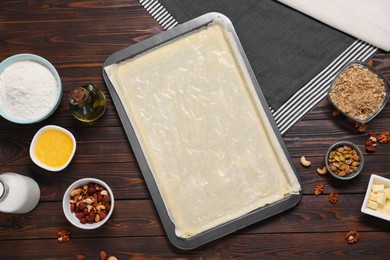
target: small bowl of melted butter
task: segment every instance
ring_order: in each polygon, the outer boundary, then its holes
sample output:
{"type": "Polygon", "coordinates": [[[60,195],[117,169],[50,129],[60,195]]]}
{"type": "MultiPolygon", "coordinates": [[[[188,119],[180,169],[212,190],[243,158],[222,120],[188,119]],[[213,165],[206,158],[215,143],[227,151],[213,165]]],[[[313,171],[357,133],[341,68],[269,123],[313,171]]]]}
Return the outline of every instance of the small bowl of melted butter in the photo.
{"type": "Polygon", "coordinates": [[[49,125],[40,129],[34,136],[30,146],[30,156],[34,163],[40,167],[49,171],[57,172],[62,170],[68,166],[73,157],[75,153],[76,147],[76,141],[72,133],[64,128],[57,126],[53,125],[49,125]]]}

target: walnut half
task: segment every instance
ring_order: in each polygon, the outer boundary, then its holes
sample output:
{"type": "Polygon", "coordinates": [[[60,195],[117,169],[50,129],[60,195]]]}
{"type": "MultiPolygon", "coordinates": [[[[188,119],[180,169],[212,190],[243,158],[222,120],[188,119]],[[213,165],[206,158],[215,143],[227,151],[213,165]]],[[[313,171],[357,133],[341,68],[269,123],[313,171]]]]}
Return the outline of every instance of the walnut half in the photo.
{"type": "Polygon", "coordinates": [[[58,241],[60,242],[64,242],[70,240],[70,232],[65,230],[64,230],[57,232],[58,241]]]}
{"type": "Polygon", "coordinates": [[[386,143],[390,142],[390,132],[383,132],[383,133],[377,136],[377,138],[378,142],[383,144],[386,143]]]}
{"type": "Polygon", "coordinates": [[[338,202],[339,198],[339,197],[338,193],[333,193],[333,192],[329,194],[329,202],[333,204],[336,204],[338,202]]]}
{"type": "Polygon", "coordinates": [[[316,185],[315,190],[315,195],[317,196],[323,193],[324,189],[324,184],[320,183],[321,184],[316,185]]]}
{"type": "Polygon", "coordinates": [[[367,152],[375,152],[376,148],[376,143],[371,140],[367,140],[365,144],[365,145],[367,152]]]}
{"type": "Polygon", "coordinates": [[[345,239],[349,244],[356,243],[358,241],[359,237],[359,235],[357,231],[350,231],[346,234],[345,239]]]}

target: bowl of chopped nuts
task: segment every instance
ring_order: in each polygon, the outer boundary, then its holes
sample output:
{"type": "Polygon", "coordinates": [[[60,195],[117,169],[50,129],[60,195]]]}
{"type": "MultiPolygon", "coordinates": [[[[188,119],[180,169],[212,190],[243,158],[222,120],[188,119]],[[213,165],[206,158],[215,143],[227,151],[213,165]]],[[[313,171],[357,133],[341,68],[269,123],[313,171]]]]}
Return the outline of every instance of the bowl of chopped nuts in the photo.
{"type": "Polygon", "coordinates": [[[336,76],[331,85],[328,92],[328,98],[331,104],[339,111],[347,117],[359,123],[365,124],[374,118],[385,106],[390,96],[390,88],[389,83],[383,75],[373,67],[365,63],[358,61],[353,61],[344,66],[336,76]]]}
{"type": "Polygon", "coordinates": [[[106,183],[98,179],[92,178],[83,178],[71,184],[66,191],[63,198],[63,212],[70,223],[79,228],[84,229],[94,229],[104,225],[110,217],[114,208],[114,197],[111,189],[106,183]]]}
{"type": "Polygon", "coordinates": [[[349,180],[354,178],[359,175],[363,168],[364,164],[364,160],[363,155],[360,149],[354,144],[350,142],[346,141],[342,141],[334,144],[329,148],[326,154],[325,161],[326,168],[327,168],[331,175],[338,179],[343,180],[349,180]]]}

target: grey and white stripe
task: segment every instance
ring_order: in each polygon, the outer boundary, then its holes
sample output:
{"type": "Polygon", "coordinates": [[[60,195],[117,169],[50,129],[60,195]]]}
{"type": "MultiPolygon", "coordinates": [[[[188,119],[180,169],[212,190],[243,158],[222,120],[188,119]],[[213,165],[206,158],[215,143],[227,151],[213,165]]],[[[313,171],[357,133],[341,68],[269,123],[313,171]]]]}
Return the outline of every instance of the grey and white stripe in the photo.
{"type": "Polygon", "coordinates": [[[290,98],[276,111],[270,110],[282,135],[289,129],[307,113],[326,97],[329,88],[332,81],[340,69],[349,62],[355,60],[366,61],[376,52],[377,48],[360,40],[356,40],[351,46],[342,53],[331,63],[311,80],[306,84],[296,93],[290,98]]]}
{"type": "MultiPolygon", "coordinates": [[[[281,134],[285,133],[306,114],[325,98],[331,83],[339,70],[350,61],[357,60],[364,62],[368,60],[377,50],[377,48],[367,43],[357,39],[353,44],[342,53],[331,63],[290,98],[276,111],[271,108],[270,109],[281,134]]],[[[178,23],[175,19],[161,4],[158,0],[138,0],[142,5],[165,30],[175,27],[178,23]]]]}
{"type": "Polygon", "coordinates": [[[139,0],[140,3],[152,16],[161,26],[164,30],[167,30],[172,28],[179,24],[178,23],[172,16],[161,4],[158,0],[139,0]]]}

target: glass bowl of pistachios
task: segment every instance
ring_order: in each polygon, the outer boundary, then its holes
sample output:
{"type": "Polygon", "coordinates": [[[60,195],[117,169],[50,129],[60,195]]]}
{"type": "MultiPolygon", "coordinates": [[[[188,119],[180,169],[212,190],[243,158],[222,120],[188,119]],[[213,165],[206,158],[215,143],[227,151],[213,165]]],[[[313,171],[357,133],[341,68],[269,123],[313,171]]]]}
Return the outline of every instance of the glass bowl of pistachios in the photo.
{"type": "Polygon", "coordinates": [[[326,154],[325,160],[325,164],[327,168],[331,175],[338,179],[343,180],[349,180],[354,178],[360,174],[363,168],[364,164],[364,158],[362,153],[358,146],[350,142],[346,141],[341,141],[331,145],[326,154]]]}

